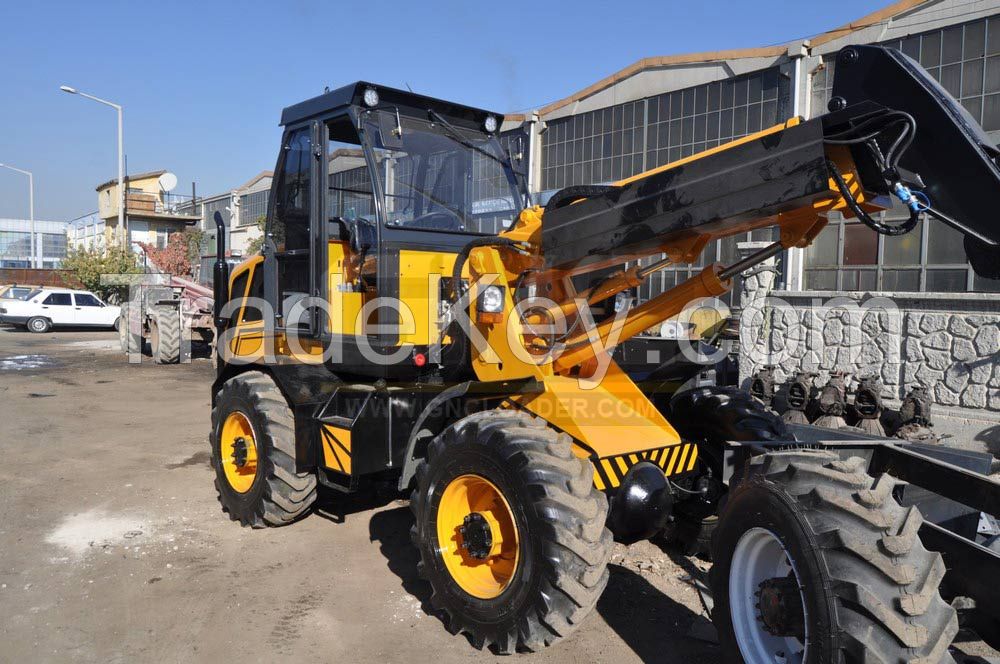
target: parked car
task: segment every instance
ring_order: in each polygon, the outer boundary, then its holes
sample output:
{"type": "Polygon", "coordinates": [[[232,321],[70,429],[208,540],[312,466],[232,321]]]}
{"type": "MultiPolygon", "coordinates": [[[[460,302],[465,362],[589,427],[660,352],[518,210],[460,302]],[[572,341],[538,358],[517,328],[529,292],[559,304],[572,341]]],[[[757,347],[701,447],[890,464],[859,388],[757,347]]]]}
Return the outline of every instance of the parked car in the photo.
{"type": "Polygon", "coordinates": [[[15,325],[23,325],[30,331],[36,333],[48,332],[53,326],[69,326],[118,328],[120,316],[120,307],[107,304],[91,292],[79,290],[46,287],[37,289],[23,300],[0,300],[0,322],[15,325]]]}
{"type": "Polygon", "coordinates": [[[40,288],[39,286],[19,284],[11,284],[0,286],[0,299],[24,299],[24,298],[40,288]]]}

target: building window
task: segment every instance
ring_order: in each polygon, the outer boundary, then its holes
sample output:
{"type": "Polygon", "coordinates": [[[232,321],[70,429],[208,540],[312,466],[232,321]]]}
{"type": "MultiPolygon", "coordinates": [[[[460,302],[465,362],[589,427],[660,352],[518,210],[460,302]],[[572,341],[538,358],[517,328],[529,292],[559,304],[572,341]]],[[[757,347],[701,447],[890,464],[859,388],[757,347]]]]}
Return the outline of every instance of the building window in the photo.
{"type": "Polygon", "coordinates": [[[259,191],[241,195],[240,199],[239,226],[255,225],[261,217],[266,217],[269,194],[269,189],[259,191]]]}
{"type": "Polygon", "coordinates": [[[542,190],[558,189],[568,186],[615,181],[643,171],[645,116],[646,100],[640,100],[550,121],[542,135],[542,190]]]}
{"type": "MultiPolygon", "coordinates": [[[[843,220],[839,215],[831,215],[831,220],[814,242],[805,252],[804,288],[811,290],[879,291],[898,292],[1000,292],[1000,281],[982,279],[976,276],[966,261],[961,233],[939,222],[921,220],[911,232],[901,236],[889,237],[880,235],[854,219],[843,220]]],[[[906,213],[898,208],[879,214],[885,220],[901,221],[906,213]]]]}
{"type": "Polygon", "coordinates": [[[689,88],[547,122],[542,138],[543,161],[542,190],[560,189],[567,186],[616,181],[710,148],[779,123],[786,119],[791,82],[780,75],[776,67],[725,80],[689,88]]]}
{"type": "MultiPolygon", "coordinates": [[[[918,62],[951,94],[960,102],[986,131],[1000,131],[1000,16],[997,16],[883,42],[883,45],[898,49],[918,62]]],[[[812,73],[810,113],[814,117],[825,113],[831,93],[835,72],[835,54],[825,55],[821,67],[812,73]]]]}

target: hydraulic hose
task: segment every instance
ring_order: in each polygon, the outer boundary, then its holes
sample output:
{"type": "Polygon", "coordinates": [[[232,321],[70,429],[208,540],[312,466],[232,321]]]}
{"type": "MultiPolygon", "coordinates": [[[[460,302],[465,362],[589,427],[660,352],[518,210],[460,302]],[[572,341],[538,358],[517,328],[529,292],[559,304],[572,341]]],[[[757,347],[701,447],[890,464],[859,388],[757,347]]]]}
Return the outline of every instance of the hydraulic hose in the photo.
{"type": "Polygon", "coordinates": [[[460,298],[464,293],[462,286],[461,274],[472,250],[476,248],[491,246],[518,249],[518,243],[508,238],[496,237],[481,237],[473,240],[464,245],[457,255],[453,269],[452,280],[450,285],[451,297],[453,304],[457,303],[460,298]]]}
{"type": "MultiPolygon", "coordinates": [[[[904,222],[897,225],[885,224],[873,218],[863,210],[851,192],[835,163],[828,159],[827,165],[836,184],[847,205],[859,220],[877,233],[887,236],[898,236],[911,232],[918,222],[921,210],[919,204],[910,206],[910,217],[904,222]]],[[[907,191],[909,196],[913,196],[912,192],[907,191]]]]}

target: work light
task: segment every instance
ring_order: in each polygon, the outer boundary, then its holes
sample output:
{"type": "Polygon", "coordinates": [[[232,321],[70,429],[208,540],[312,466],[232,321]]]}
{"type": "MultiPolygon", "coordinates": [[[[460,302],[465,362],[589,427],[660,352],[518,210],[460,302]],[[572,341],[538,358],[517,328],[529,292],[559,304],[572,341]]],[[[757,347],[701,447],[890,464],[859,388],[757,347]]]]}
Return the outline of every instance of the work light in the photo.
{"type": "Polygon", "coordinates": [[[369,87],[364,90],[363,99],[364,104],[369,107],[376,107],[379,102],[379,96],[377,91],[374,87],[369,87]]]}
{"type": "Polygon", "coordinates": [[[487,133],[493,133],[497,131],[498,127],[498,121],[496,117],[492,115],[488,115],[484,121],[484,128],[487,133]]]}
{"type": "Polygon", "coordinates": [[[504,297],[503,287],[492,285],[484,288],[480,293],[478,300],[478,311],[486,313],[497,313],[503,311],[504,297]]]}

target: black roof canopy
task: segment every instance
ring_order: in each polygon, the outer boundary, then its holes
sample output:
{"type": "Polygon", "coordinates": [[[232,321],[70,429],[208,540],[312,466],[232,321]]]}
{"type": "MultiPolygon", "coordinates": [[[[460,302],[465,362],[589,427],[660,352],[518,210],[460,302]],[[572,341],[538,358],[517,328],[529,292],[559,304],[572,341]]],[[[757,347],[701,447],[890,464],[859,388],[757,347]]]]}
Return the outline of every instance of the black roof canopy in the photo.
{"type": "Polygon", "coordinates": [[[286,126],[317,117],[334,114],[351,106],[365,107],[363,101],[364,91],[371,86],[379,93],[379,109],[397,109],[403,115],[426,118],[428,109],[432,109],[454,124],[481,130],[485,119],[489,115],[494,115],[500,125],[503,120],[503,115],[489,111],[393,88],[362,81],[358,81],[285,108],[282,113],[280,125],[286,126]]]}

